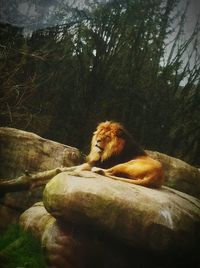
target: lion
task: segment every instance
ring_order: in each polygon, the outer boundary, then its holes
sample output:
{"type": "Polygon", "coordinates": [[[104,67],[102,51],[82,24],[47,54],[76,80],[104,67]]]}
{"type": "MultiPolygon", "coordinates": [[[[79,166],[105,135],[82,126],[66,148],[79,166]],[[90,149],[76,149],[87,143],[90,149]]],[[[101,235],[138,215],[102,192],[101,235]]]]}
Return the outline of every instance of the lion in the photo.
{"type": "Polygon", "coordinates": [[[106,121],[99,124],[93,134],[90,152],[86,159],[88,161],[77,168],[77,171],[85,170],[89,170],[109,177],[113,179],[138,185],[154,188],[160,188],[164,182],[164,178],[163,169],[161,163],[148,155],[141,147],[131,136],[125,128],[120,123],[112,121],[106,121]]]}

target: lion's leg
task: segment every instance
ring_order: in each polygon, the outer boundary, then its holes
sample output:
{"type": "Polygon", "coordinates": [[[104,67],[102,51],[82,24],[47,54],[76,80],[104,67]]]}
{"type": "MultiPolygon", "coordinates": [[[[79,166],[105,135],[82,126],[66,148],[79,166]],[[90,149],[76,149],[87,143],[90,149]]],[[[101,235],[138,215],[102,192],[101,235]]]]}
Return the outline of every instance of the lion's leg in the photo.
{"type": "Polygon", "coordinates": [[[84,163],[80,165],[69,168],[66,168],[65,172],[66,170],[68,173],[68,174],[76,176],[80,176],[81,171],[91,171],[92,167],[89,163],[85,162],[87,163],[84,163]]]}
{"type": "Polygon", "coordinates": [[[125,177],[130,179],[134,179],[135,178],[133,174],[135,172],[131,172],[130,169],[131,168],[129,164],[127,163],[123,163],[125,164],[119,164],[108,169],[105,169],[105,173],[108,175],[115,176],[120,176],[125,177]]]}
{"type": "Polygon", "coordinates": [[[137,185],[156,188],[162,187],[161,186],[163,182],[163,175],[161,171],[157,170],[155,170],[150,173],[146,174],[140,171],[141,172],[136,172],[135,167],[130,164],[126,163],[124,164],[120,164],[113,167],[109,169],[102,170],[101,174],[111,178],[115,180],[126,182],[137,185]]]}
{"type": "Polygon", "coordinates": [[[90,171],[92,167],[91,166],[89,163],[83,163],[83,164],[75,166],[67,167],[62,167],[63,172],[68,172],[68,171],[70,172],[73,171],[71,172],[76,171],[81,171],[85,170],[86,171],[90,171]]]}
{"type": "MultiPolygon", "coordinates": [[[[102,175],[111,176],[119,176],[130,177],[130,172],[128,166],[130,165],[126,164],[119,164],[113,167],[108,169],[104,169],[96,167],[92,167],[91,171],[102,175]]],[[[131,178],[132,179],[133,175],[131,178]]]]}
{"type": "Polygon", "coordinates": [[[94,167],[91,168],[91,171],[98,174],[102,175],[106,175],[105,174],[106,169],[99,168],[94,166],[94,167]]]}
{"type": "Polygon", "coordinates": [[[77,172],[82,171],[90,171],[92,167],[91,166],[87,161],[86,163],[84,163],[76,167],[75,171],[77,172]]]}
{"type": "Polygon", "coordinates": [[[148,178],[148,176],[141,179],[131,179],[119,177],[110,175],[110,174],[105,171],[103,175],[104,175],[110,178],[115,180],[124,182],[137,185],[153,188],[160,188],[163,182],[163,179],[161,178],[157,178],[150,176],[148,178]]]}
{"type": "MultiPolygon", "coordinates": [[[[128,182],[133,184],[143,186],[155,188],[160,188],[162,184],[160,179],[159,181],[158,178],[152,177],[153,176],[148,176],[146,177],[145,177],[141,179],[134,180],[128,179],[128,182]]],[[[123,178],[122,179],[123,181],[123,178]]]]}
{"type": "Polygon", "coordinates": [[[120,176],[125,178],[133,179],[132,178],[133,176],[130,178],[130,173],[128,177],[128,170],[126,166],[122,164],[118,164],[120,165],[117,165],[113,167],[108,169],[104,169],[96,167],[92,167],[91,171],[101,175],[106,175],[104,176],[110,177],[117,176],[116,178],[117,180],[120,176]]]}

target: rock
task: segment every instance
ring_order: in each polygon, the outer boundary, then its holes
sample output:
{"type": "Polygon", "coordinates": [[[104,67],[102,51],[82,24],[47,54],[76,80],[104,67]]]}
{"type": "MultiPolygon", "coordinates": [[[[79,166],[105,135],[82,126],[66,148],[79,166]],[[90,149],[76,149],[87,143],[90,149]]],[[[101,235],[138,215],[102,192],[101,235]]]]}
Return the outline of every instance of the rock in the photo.
{"type": "Polygon", "coordinates": [[[0,222],[0,231],[1,231],[5,228],[11,223],[17,223],[19,217],[23,211],[24,211],[31,206],[37,201],[42,199],[42,195],[44,187],[38,187],[40,188],[36,188],[29,191],[25,191],[9,193],[0,199],[1,203],[0,208],[0,218],[2,219],[0,222]]]}
{"type": "Polygon", "coordinates": [[[200,201],[193,197],[175,190],[163,186],[160,190],[143,187],[115,181],[109,178],[89,172],[81,172],[79,177],[70,175],[63,173],[57,175],[46,185],[43,196],[43,201],[46,208],[49,213],[59,220],[80,226],[85,226],[92,229],[101,230],[120,241],[125,245],[142,249],[156,253],[177,252],[182,253],[196,248],[199,243],[200,233],[200,201]]]}
{"type": "Polygon", "coordinates": [[[46,210],[44,207],[42,202],[37,202],[30,208],[23,213],[20,217],[19,224],[24,227],[22,228],[25,230],[31,230],[32,234],[37,238],[41,240],[45,230],[48,228],[46,227],[53,225],[56,220],[56,219],[51,216],[46,210]]]}
{"type": "MultiPolygon", "coordinates": [[[[96,234],[92,234],[92,231],[88,232],[77,226],[59,222],[48,213],[41,202],[35,204],[35,205],[23,213],[20,218],[20,224],[25,231],[30,231],[36,238],[40,239],[41,243],[46,259],[48,267],[65,268],[63,267],[72,268],[86,268],[90,267],[101,268],[108,268],[112,267],[127,268],[127,255],[123,254],[120,246],[116,249],[116,243],[113,247],[108,239],[102,238],[104,239],[99,238],[96,234]]],[[[132,253],[129,255],[131,268],[133,264],[131,261],[132,257],[132,253]]],[[[136,263],[137,256],[134,262],[136,263]]]]}
{"type": "MultiPolygon", "coordinates": [[[[81,163],[81,157],[78,149],[45,139],[35,134],[28,132],[12,128],[1,127],[0,132],[0,179],[12,179],[17,177],[23,175],[26,170],[29,172],[37,172],[52,169],[63,166],[73,166],[81,163]]],[[[1,197],[0,214],[0,218],[6,219],[0,223],[0,230],[7,226],[10,223],[14,223],[21,213],[36,202],[42,199],[43,186],[33,190],[7,194],[1,197]]]]}
{"type": "Polygon", "coordinates": [[[87,258],[85,249],[88,248],[89,243],[82,237],[76,235],[76,233],[80,233],[80,228],[78,232],[73,227],[71,228],[66,224],[62,225],[46,211],[41,201],[29,209],[22,214],[20,218],[20,224],[25,231],[30,231],[36,238],[40,239],[42,247],[47,260],[47,264],[50,266],[63,268],[64,267],[70,268],[75,267],[85,267],[87,268],[86,263],[87,259],[90,259],[92,254],[87,258]]]}
{"type": "Polygon", "coordinates": [[[9,207],[5,205],[0,205],[0,219],[1,217],[0,226],[0,231],[4,230],[10,223],[14,223],[13,224],[18,222],[18,219],[21,213],[22,212],[18,210],[17,211],[16,206],[14,210],[12,207],[9,207]]]}
{"type": "Polygon", "coordinates": [[[199,169],[194,167],[179,159],[157,152],[151,151],[147,151],[148,154],[162,163],[164,170],[165,178],[165,182],[164,184],[169,187],[173,188],[186,193],[195,197],[200,198],[200,171],[199,169]]]}
{"type": "Polygon", "coordinates": [[[81,162],[81,158],[79,150],[75,148],[62,144],[49,140],[43,138],[33,133],[20,130],[12,128],[0,127],[0,161],[1,165],[0,174],[0,178],[15,178],[22,175],[27,169],[30,172],[34,172],[43,171],[56,168],[62,166],[72,166],[77,165],[81,162]]]}

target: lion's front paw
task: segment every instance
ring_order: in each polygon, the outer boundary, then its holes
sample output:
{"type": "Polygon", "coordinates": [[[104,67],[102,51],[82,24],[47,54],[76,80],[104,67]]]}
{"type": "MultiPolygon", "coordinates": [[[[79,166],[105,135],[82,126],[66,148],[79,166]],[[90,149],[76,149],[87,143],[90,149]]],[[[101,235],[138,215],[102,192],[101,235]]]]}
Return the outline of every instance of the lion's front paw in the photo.
{"type": "Polygon", "coordinates": [[[97,167],[93,167],[91,170],[92,172],[102,175],[104,175],[104,170],[97,167]]]}
{"type": "Polygon", "coordinates": [[[111,168],[110,169],[106,169],[104,173],[105,175],[110,176],[114,176],[115,174],[114,170],[111,168]]]}
{"type": "Polygon", "coordinates": [[[81,176],[79,171],[75,171],[77,170],[69,172],[68,171],[68,175],[80,177],[81,176]]]}

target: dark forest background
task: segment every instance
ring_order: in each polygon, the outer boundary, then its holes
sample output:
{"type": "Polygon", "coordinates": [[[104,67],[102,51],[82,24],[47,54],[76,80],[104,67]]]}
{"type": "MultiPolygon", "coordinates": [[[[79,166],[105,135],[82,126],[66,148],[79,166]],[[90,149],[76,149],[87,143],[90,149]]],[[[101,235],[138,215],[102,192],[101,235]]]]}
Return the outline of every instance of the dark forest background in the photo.
{"type": "Polygon", "coordinates": [[[0,23],[0,120],[1,126],[13,127],[34,132],[45,137],[76,147],[87,153],[92,133],[97,123],[106,120],[116,120],[122,122],[144,147],[178,157],[194,165],[199,165],[200,137],[200,82],[199,25],[198,21],[186,39],[184,31],[188,5],[181,10],[177,8],[178,0],[118,0],[104,3],[93,4],[81,9],[68,5],[62,6],[54,13],[62,24],[42,29],[38,29],[30,34],[24,34],[24,28],[0,23]]]}

